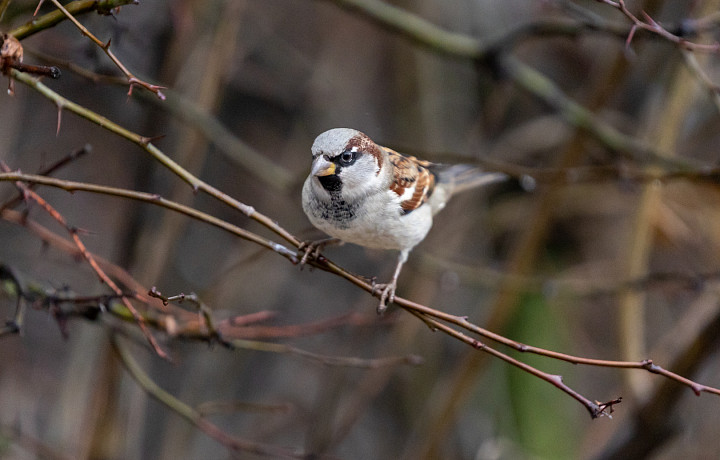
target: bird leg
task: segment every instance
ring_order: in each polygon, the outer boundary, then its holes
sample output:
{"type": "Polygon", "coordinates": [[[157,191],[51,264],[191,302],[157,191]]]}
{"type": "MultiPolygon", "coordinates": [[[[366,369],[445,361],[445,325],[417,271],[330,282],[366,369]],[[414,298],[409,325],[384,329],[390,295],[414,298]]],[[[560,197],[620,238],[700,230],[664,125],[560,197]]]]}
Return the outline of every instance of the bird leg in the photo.
{"type": "Polygon", "coordinates": [[[390,283],[384,284],[377,284],[373,285],[373,294],[380,292],[380,302],[377,308],[377,313],[382,314],[386,311],[388,304],[393,303],[395,299],[395,293],[397,285],[397,281],[402,268],[407,259],[410,250],[402,250],[398,258],[398,262],[396,266],[395,271],[390,283]]]}
{"type": "Polygon", "coordinates": [[[303,251],[303,255],[299,263],[301,268],[309,261],[316,260],[319,256],[321,251],[328,245],[341,244],[343,243],[339,238],[328,238],[314,241],[304,241],[299,247],[299,251],[303,251]]]}

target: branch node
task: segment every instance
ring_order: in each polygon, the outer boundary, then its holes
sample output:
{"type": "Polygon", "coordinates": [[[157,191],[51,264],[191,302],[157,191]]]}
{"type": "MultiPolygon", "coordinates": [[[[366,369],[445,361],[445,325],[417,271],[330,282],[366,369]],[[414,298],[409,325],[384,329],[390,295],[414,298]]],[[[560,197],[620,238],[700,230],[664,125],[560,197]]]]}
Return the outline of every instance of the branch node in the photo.
{"type": "Polygon", "coordinates": [[[614,406],[622,402],[622,396],[615,399],[604,403],[602,403],[595,400],[596,406],[592,412],[592,418],[596,418],[600,416],[607,416],[608,418],[612,418],[612,414],[614,411],[614,406]]]}
{"type": "Polygon", "coordinates": [[[706,387],[707,386],[692,382],[694,383],[691,386],[692,391],[694,392],[696,396],[701,396],[701,394],[705,389],[706,387]]]}

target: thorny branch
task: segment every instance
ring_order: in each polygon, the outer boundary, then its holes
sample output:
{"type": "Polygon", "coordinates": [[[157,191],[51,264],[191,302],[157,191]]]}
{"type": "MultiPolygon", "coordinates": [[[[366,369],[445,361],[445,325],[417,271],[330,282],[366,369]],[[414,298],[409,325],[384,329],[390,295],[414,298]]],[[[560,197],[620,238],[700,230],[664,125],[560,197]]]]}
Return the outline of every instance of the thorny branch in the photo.
{"type": "MultiPolygon", "coordinates": [[[[550,79],[511,56],[498,57],[498,51],[506,47],[502,39],[493,46],[484,46],[480,41],[468,36],[446,31],[424,19],[389,4],[376,0],[332,0],[340,7],[356,12],[379,25],[438,53],[499,65],[501,71],[517,84],[543,100],[560,111],[564,118],[575,126],[583,129],[615,152],[628,155],[641,162],[651,161],[678,168],[682,173],[692,169],[703,170],[703,165],[694,165],[686,160],[668,159],[667,155],[641,143],[634,138],[622,134],[612,126],[602,123],[589,111],[565,95],[550,79]]],[[[581,358],[543,350],[540,354],[578,364],[640,369],[659,374],[691,387],[696,394],[707,392],[720,395],[720,389],[697,385],[656,365],[650,360],[635,362],[606,361],[581,358]]],[[[479,335],[499,342],[523,352],[536,352],[536,348],[515,342],[471,324],[466,319],[436,311],[422,311],[427,307],[402,299],[396,299],[396,304],[406,309],[448,322],[479,335]]],[[[689,45],[683,40],[683,50],[717,51],[717,45],[689,45]]],[[[659,25],[654,24],[656,34],[677,44],[672,34],[661,32],[659,25]]],[[[555,384],[554,376],[537,376],[555,384]]],[[[593,415],[593,405],[581,400],[593,415]]],[[[422,318],[429,325],[435,324],[427,318],[422,318]]]]}
{"type": "MultiPolygon", "coordinates": [[[[22,192],[24,197],[29,198],[37,203],[54,219],[67,230],[81,254],[98,276],[101,282],[107,285],[116,295],[120,296],[121,300],[126,307],[132,314],[149,342],[157,354],[164,359],[169,359],[169,357],[161,348],[145,324],[143,319],[127,297],[117,285],[103,270],[81,240],[78,234],[78,229],[69,226],[64,217],[46,201],[21,181],[15,181],[15,185],[22,192]]],[[[0,162],[0,168],[6,172],[10,169],[4,163],[0,162]]]]}
{"type": "MultiPolygon", "coordinates": [[[[472,324],[464,317],[460,317],[401,298],[396,298],[395,303],[421,319],[434,330],[439,330],[476,348],[506,361],[555,386],[583,404],[594,418],[606,414],[606,410],[612,407],[611,403],[600,404],[585,397],[562,382],[561,376],[549,374],[512,358],[496,350],[448,325],[449,324],[475,335],[486,338],[521,352],[536,354],[571,363],[595,366],[643,370],[660,375],[691,387],[696,394],[704,392],[720,395],[720,389],[700,384],[669,371],[655,364],[650,360],[635,362],[590,359],[552,351],[520,343],[472,324]]],[[[288,250],[277,251],[275,247],[276,243],[265,241],[259,236],[203,213],[163,199],[157,195],[96,185],[18,173],[0,173],[0,181],[19,181],[51,186],[70,191],[86,191],[133,199],[168,208],[218,227],[273,251],[295,264],[299,261],[296,256],[289,257],[288,250]]],[[[312,266],[342,277],[368,292],[373,293],[372,283],[351,273],[321,255],[317,260],[309,262],[312,266]]],[[[153,296],[166,300],[170,300],[157,293],[153,296]]],[[[215,335],[206,333],[207,337],[217,339],[215,335]]]]}
{"type": "Polygon", "coordinates": [[[0,173],[0,180],[8,181],[15,180],[56,187],[70,192],[75,191],[83,191],[104,194],[148,203],[171,210],[210,224],[226,231],[234,235],[257,244],[266,249],[272,250],[294,263],[298,262],[297,254],[286,247],[242,228],[188,206],[165,199],[157,194],[147,193],[124,189],[58,179],[49,177],[10,172],[0,173]]]}
{"type": "MultiPolygon", "coordinates": [[[[707,90],[713,98],[716,107],[720,110],[720,85],[713,82],[697,61],[694,52],[701,52],[717,54],[720,50],[720,42],[705,44],[696,43],[688,40],[682,35],[670,32],[643,10],[642,15],[645,20],[641,20],[628,9],[624,0],[595,0],[615,8],[631,21],[633,25],[627,35],[625,47],[629,47],[638,30],[643,30],[649,32],[677,45],[685,61],[687,67],[696,78],[707,90]]],[[[697,32],[713,21],[695,21],[694,25],[687,21],[684,27],[697,32]]],[[[717,20],[717,17],[708,19],[717,20]]]]}
{"type": "Polygon", "coordinates": [[[666,40],[676,44],[683,49],[690,51],[697,51],[713,53],[720,51],[720,43],[716,42],[709,44],[694,43],[679,35],[673,34],[658,23],[649,15],[643,11],[642,14],[645,20],[641,20],[631,12],[627,7],[624,0],[595,0],[601,3],[608,5],[617,9],[631,21],[633,25],[627,37],[626,42],[627,46],[629,46],[637,30],[644,30],[660,36],[666,40]]]}
{"type": "MultiPolygon", "coordinates": [[[[611,151],[632,157],[637,161],[651,161],[666,165],[673,165],[682,170],[700,167],[684,159],[669,159],[667,155],[636,139],[623,133],[611,125],[597,118],[593,113],[574,101],[549,79],[517,58],[510,57],[504,52],[526,39],[541,35],[575,35],[590,30],[605,31],[614,36],[627,36],[626,32],[617,26],[595,18],[579,25],[556,22],[525,25],[497,39],[491,39],[486,42],[468,35],[447,31],[425,19],[392,5],[379,0],[327,0],[340,7],[355,13],[402,37],[439,54],[473,61],[491,69],[542,100],[557,110],[567,123],[582,129],[611,151]]],[[[703,49],[703,45],[692,45],[686,40],[682,48],[694,52],[693,46],[709,52],[715,44],[703,49]]],[[[702,30],[706,25],[697,23],[696,30],[702,30]]],[[[669,38],[664,34],[655,34],[662,38],[669,38]]],[[[701,78],[699,82],[704,83],[709,78],[701,78]]],[[[707,90],[713,92],[714,85],[707,90]]],[[[720,111],[720,100],[717,107],[720,111]]]]}
{"type": "MultiPolygon", "coordinates": [[[[129,71],[125,65],[118,59],[110,49],[110,41],[104,43],[96,37],[86,28],[57,0],[51,0],[54,5],[79,29],[84,36],[86,36],[105,52],[105,53],[125,76],[130,86],[128,96],[132,95],[133,88],[136,86],[142,87],[155,94],[160,99],[164,101],[165,97],[162,91],[163,87],[151,84],[139,79],[129,71]]],[[[44,0],[40,0],[37,8],[39,9],[44,0]]]]}
{"type": "MultiPolygon", "coordinates": [[[[583,358],[542,349],[518,343],[470,323],[464,318],[448,314],[398,297],[395,303],[418,317],[431,327],[506,361],[554,385],[579,401],[595,416],[610,413],[619,399],[600,404],[590,401],[565,385],[559,376],[546,373],[514,359],[465,334],[461,330],[492,340],[519,351],[532,353],[577,364],[644,370],[690,386],[697,395],[704,392],[720,395],[720,389],[698,384],[657,366],[650,360],[635,362],[611,361],[583,358]]],[[[504,58],[504,69],[514,81],[558,108],[570,122],[585,129],[614,150],[639,156],[638,160],[668,161],[665,156],[638,144],[636,140],[597,120],[587,110],[570,100],[548,79],[516,60],[504,58]]],[[[29,76],[12,68],[11,76],[33,88],[55,103],[60,111],[67,109],[135,143],[198,191],[206,193],[257,221],[280,236],[296,248],[300,247],[300,241],[276,223],[253,208],[233,199],[189,173],[153,145],[148,138],[137,135],[64,98],[29,76]]],[[[491,50],[475,39],[459,34],[450,33],[390,5],[378,1],[336,0],[337,4],[361,13],[367,17],[421,44],[443,53],[478,60],[486,59],[491,50]]],[[[0,174],[0,180],[15,181],[19,187],[52,214],[52,208],[22,182],[32,182],[72,190],[82,190],[130,198],[153,203],[210,223],[273,251],[294,263],[299,262],[296,254],[283,246],[189,208],[163,200],[160,196],[99,186],[7,172],[0,174]]],[[[666,31],[648,16],[644,22],[627,13],[623,2],[602,2],[619,8],[632,20],[636,28],[650,31],[681,46],[686,50],[717,51],[717,45],[695,45],[666,31]]],[[[333,273],[372,293],[372,285],[365,280],[352,274],[321,256],[312,265],[323,270],[333,273]]],[[[62,220],[78,247],[105,283],[109,280],[92,260],[74,231],[62,220]]],[[[683,161],[672,165],[682,170],[694,166],[683,161]]],[[[115,293],[128,303],[127,298],[119,290],[115,293]]],[[[142,329],[146,323],[136,318],[142,329]]],[[[126,72],[131,84],[137,83],[126,72]]],[[[108,53],[108,45],[99,44],[108,53]]],[[[635,33],[632,29],[628,39],[635,33]]]]}
{"type": "MultiPolygon", "coordinates": [[[[174,306],[166,314],[151,310],[139,312],[145,324],[178,340],[204,341],[213,344],[217,343],[230,350],[247,350],[266,353],[293,355],[323,365],[373,369],[403,365],[417,365],[422,363],[422,358],[416,355],[398,356],[370,359],[320,354],[289,345],[263,341],[259,339],[291,338],[319,334],[340,326],[350,325],[357,326],[368,325],[376,321],[370,317],[362,317],[356,314],[345,314],[311,323],[282,326],[254,326],[276,316],[273,312],[262,311],[226,319],[215,324],[208,309],[204,314],[202,321],[194,320],[174,306]],[[207,320],[213,325],[209,329],[207,320]]],[[[57,321],[64,335],[64,324],[70,318],[81,318],[95,322],[105,313],[123,321],[135,322],[133,316],[122,302],[122,297],[139,296],[134,292],[126,292],[121,295],[113,294],[108,295],[82,296],[63,290],[50,289],[37,282],[24,280],[9,266],[0,264],[0,291],[14,296],[17,300],[16,312],[13,319],[0,328],[0,336],[18,333],[22,328],[26,306],[48,310],[57,321]]],[[[151,297],[170,300],[191,297],[182,295],[166,298],[151,288],[151,297]]]]}
{"type": "MultiPolygon", "coordinates": [[[[231,197],[192,174],[178,164],[154,145],[149,137],[141,136],[127,129],[92,111],[61,96],[40,82],[26,74],[12,69],[11,74],[14,78],[28,85],[56,104],[58,111],[67,110],[88,120],[134,143],[139,146],[165,167],[191,186],[195,192],[203,192],[213,197],[223,203],[237,210],[271,230],[296,247],[300,244],[299,240],[267,216],[258,212],[253,208],[231,197]]],[[[285,250],[284,246],[278,245],[276,250],[281,251],[285,250]]],[[[288,252],[289,256],[295,257],[295,252],[288,252]]]]}
{"type": "MultiPolygon", "coordinates": [[[[18,277],[7,267],[0,265],[0,281],[6,280],[12,284],[18,303],[16,318],[6,326],[6,331],[1,334],[18,332],[21,325],[25,302],[39,303],[44,307],[59,307],[63,304],[72,304],[74,309],[67,311],[51,308],[52,312],[59,321],[70,315],[93,319],[100,313],[105,311],[123,320],[136,321],[131,311],[122,303],[114,302],[128,296],[147,303],[150,297],[160,299],[164,305],[187,302],[196,305],[200,317],[198,322],[181,317],[177,310],[160,314],[151,311],[139,313],[144,323],[173,337],[221,344],[230,349],[241,348],[267,352],[293,354],[329,365],[337,365],[372,368],[401,364],[418,364],[421,360],[418,356],[395,357],[380,359],[363,359],[320,355],[290,346],[262,342],[252,339],[269,338],[286,338],[317,334],[338,326],[352,324],[357,326],[367,324],[370,320],[347,315],[327,319],[313,323],[285,326],[252,326],[275,316],[267,311],[226,319],[216,324],[212,318],[209,308],[194,294],[182,294],[166,297],[154,288],[144,295],[147,291],[125,271],[86,250],[85,255],[76,246],[72,247],[53,233],[18,212],[7,208],[18,204],[17,197],[0,206],[0,217],[26,227],[38,235],[43,241],[71,254],[92,257],[103,270],[121,280],[124,285],[130,287],[133,292],[120,295],[91,297],[61,296],[35,289],[31,292],[18,281],[18,277]]],[[[188,211],[193,218],[218,226],[238,236],[244,231],[237,227],[223,225],[223,221],[181,205],[161,199],[155,195],[144,194],[133,191],[76,183],[77,188],[70,182],[36,175],[57,184],[65,182],[68,191],[83,190],[83,185],[90,186],[84,190],[118,196],[128,197],[173,209],[178,212],[188,211]]],[[[44,169],[43,173],[51,173],[86,151],[87,147],[69,155],[44,169]]],[[[27,188],[32,188],[44,182],[40,180],[28,182],[27,188]]]]}
{"type": "MultiPolygon", "coordinates": [[[[137,4],[139,0],[76,0],[63,6],[71,15],[79,15],[95,11],[104,15],[111,14],[113,10],[125,5],[132,4],[137,4]]],[[[34,34],[55,26],[68,18],[62,11],[57,10],[50,13],[46,14],[12,30],[9,34],[20,40],[26,38],[34,34]]]]}

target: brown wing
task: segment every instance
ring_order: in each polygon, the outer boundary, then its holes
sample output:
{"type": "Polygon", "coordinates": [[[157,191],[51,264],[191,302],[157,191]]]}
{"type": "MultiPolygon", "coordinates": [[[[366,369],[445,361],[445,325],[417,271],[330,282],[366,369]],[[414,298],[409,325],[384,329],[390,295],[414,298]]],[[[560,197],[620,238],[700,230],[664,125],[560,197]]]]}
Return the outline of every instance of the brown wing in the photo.
{"type": "Polygon", "coordinates": [[[418,159],[412,156],[401,154],[389,148],[384,148],[388,153],[388,157],[393,167],[393,174],[394,180],[389,189],[394,192],[400,197],[404,197],[401,206],[404,214],[408,213],[416,209],[426,202],[433,192],[436,182],[436,175],[429,169],[434,165],[432,163],[418,159]]]}

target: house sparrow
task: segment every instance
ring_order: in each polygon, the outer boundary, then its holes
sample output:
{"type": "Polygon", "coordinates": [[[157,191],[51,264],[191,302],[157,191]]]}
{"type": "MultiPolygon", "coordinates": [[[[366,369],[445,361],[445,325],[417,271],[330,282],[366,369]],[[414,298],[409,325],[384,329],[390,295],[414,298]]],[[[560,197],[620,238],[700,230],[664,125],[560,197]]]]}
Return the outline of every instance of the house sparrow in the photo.
{"type": "MultiPolygon", "coordinates": [[[[425,238],[432,225],[434,215],[442,209],[453,194],[466,189],[503,180],[509,177],[502,173],[487,173],[472,165],[444,165],[429,163],[376,144],[364,133],[348,128],[335,128],[320,134],[315,140],[311,149],[313,157],[311,171],[304,184],[302,194],[302,208],[313,225],[333,237],[331,240],[349,242],[370,248],[400,250],[399,258],[390,283],[375,286],[381,293],[378,312],[382,313],[394,300],[398,277],[410,251],[425,238]]],[[[304,262],[311,253],[316,256],[329,239],[305,244],[304,262]]]]}

